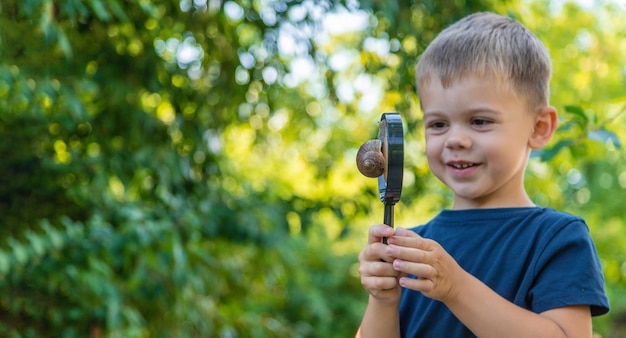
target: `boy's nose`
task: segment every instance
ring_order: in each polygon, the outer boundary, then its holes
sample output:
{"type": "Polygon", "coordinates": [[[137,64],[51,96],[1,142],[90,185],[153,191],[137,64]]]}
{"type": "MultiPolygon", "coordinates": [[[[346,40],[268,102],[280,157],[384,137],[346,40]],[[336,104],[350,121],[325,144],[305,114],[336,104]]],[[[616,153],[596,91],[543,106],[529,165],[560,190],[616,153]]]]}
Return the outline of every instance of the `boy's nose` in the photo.
{"type": "Polygon", "coordinates": [[[445,143],[445,147],[449,149],[469,149],[472,145],[471,139],[463,131],[450,130],[447,138],[445,143]]]}

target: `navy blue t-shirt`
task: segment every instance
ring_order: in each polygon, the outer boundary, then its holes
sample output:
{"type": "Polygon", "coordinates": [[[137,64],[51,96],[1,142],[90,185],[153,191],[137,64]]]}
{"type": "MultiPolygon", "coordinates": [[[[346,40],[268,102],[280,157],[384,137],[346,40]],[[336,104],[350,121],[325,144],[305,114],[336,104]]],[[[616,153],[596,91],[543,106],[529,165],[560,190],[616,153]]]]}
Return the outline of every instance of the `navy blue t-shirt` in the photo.
{"type": "MultiPolygon", "coordinates": [[[[518,208],[456,210],[445,210],[425,225],[411,229],[423,237],[435,240],[456,260],[461,267],[484,283],[500,295],[517,305],[537,313],[556,308],[574,305],[589,305],[594,316],[609,312],[609,302],[604,290],[604,280],[598,255],[585,221],[576,216],[546,208],[526,207],[518,208]]],[[[403,289],[400,305],[400,324],[402,337],[475,337],[472,333],[453,315],[443,303],[430,299],[415,291],[403,289]]]]}

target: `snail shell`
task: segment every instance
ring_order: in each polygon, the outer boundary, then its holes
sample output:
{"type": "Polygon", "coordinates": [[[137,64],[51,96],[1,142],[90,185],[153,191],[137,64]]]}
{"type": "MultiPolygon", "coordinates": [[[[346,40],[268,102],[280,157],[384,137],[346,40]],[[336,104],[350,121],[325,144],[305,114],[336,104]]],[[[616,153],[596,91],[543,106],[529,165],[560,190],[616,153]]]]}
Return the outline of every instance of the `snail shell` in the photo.
{"type": "Polygon", "coordinates": [[[385,169],[385,159],[381,149],[382,149],[382,141],[377,139],[375,140],[370,140],[365,143],[359,148],[356,159],[357,167],[358,169],[364,176],[373,178],[378,177],[384,173],[385,169]]]}

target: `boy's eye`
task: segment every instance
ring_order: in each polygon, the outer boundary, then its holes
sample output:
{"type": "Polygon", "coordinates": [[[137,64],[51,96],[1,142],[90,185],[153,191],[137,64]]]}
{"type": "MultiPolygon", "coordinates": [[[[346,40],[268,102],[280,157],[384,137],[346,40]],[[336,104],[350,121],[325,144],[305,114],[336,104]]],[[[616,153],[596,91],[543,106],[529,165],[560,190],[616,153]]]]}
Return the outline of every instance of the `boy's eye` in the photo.
{"type": "Polygon", "coordinates": [[[444,122],[440,121],[435,121],[429,124],[429,126],[430,128],[439,129],[445,128],[448,125],[444,122]]]}
{"type": "Polygon", "coordinates": [[[487,119],[477,118],[473,118],[471,122],[473,125],[480,126],[484,126],[488,125],[492,123],[493,122],[487,119]]]}

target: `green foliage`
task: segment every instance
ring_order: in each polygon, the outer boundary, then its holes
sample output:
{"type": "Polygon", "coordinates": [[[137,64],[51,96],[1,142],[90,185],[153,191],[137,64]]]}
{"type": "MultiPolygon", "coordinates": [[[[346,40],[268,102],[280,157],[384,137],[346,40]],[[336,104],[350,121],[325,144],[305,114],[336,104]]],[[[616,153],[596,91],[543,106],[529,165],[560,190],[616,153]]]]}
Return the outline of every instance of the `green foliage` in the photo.
{"type": "Polygon", "coordinates": [[[429,41],[445,26],[468,13],[489,9],[518,16],[552,48],[555,66],[553,104],[561,109],[561,126],[551,146],[535,154],[528,172],[528,187],[536,202],[575,212],[587,219],[602,257],[613,308],[611,315],[595,321],[596,331],[608,337],[623,334],[626,254],[622,208],[618,196],[626,185],[626,170],[623,158],[624,71],[607,71],[618,64],[625,47],[617,38],[626,28],[610,14],[610,5],[593,15],[570,3],[559,12],[541,2],[439,1],[362,1],[357,9],[354,2],[228,1],[83,1],[13,0],[0,3],[0,313],[0,336],[126,337],[316,337],[353,335],[368,297],[359,284],[356,260],[369,224],[383,220],[374,182],[362,178],[353,165],[357,146],[374,135],[382,111],[400,111],[406,120],[407,166],[402,200],[397,209],[397,224],[415,225],[447,205],[449,193],[429,174],[423,153],[421,120],[413,80],[414,63],[429,41]],[[323,20],[338,10],[366,16],[363,27],[335,32],[323,20]],[[594,15],[606,17],[605,26],[593,24],[594,15]],[[549,13],[553,20],[543,21],[544,13],[549,13]],[[580,63],[580,69],[562,69],[580,63]]]}
{"type": "Polygon", "coordinates": [[[566,105],[564,108],[565,118],[558,127],[557,133],[558,141],[552,145],[537,151],[534,155],[539,157],[543,161],[547,162],[552,160],[562,151],[567,149],[573,158],[583,158],[590,155],[595,152],[590,150],[597,146],[604,146],[614,150],[619,150],[622,145],[620,138],[616,133],[610,130],[605,126],[611,121],[603,121],[602,125],[597,122],[593,112],[587,112],[582,108],[578,106],[566,105]]]}
{"type": "Polygon", "coordinates": [[[11,292],[11,298],[3,300],[3,336],[19,332],[27,336],[47,329],[66,337],[81,336],[97,328],[104,329],[112,336],[188,336],[223,335],[235,331],[242,336],[312,336],[331,329],[351,330],[350,323],[361,315],[354,305],[354,292],[359,289],[357,280],[329,270],[329,266],[344,271],[353,264],[352,258],[310,254],[324,249],[325,243],[312,243],[303,238],[281,239],[282,245],[259,246],[203,236],[199,232],[200,226],[190,218],[174,224],[156,210],[147,215],[146,208],[127,206],[118,211],[116,227],[96,214],[88,223],[77,223],[64,218],[59,229],[45,223],[39,229],[26,232],[27,242],[8,241],[10,251],[0,252],[0,266],[4,290],[11,292]],[[339,315],[353,319],[336,326],[332,319],[339,315]],[[332,304],[325,301],[325,294],[339,292],[332,304]]]}
{"type": "MultiPolygon", "coordinates": [[[[0,247],[0,334],[4,336],[164,336],[312,336],[335,329],[352,331],[361,311],[358,303],[364,294],[353,274],[346,274],[354,264],[353,255],[332,250],[332,240],[322,232],[317,239],[300,237],[294,233],[308,230],[320,208],[314,200],[292,195],[289,177],[271,185],[263,175],[254,180],[239,171],[247,168],[231,161],[230,146],[221,135],[232,135],[234,150],[248,156],[251,146],[266,152],[277,133],[249,128],[255,117],[265,124],[278,96],[294,97],[283,106],[298,110],[301,103],[287,89],[262,83],[261,68],[242,68],[237,56],[248,48],[261,56],[262,30],[272,32],[253,7],[245,7],[245,18],[226,17],[222,8],[181,8],[179,1],[127,4],[99,1],[83,2],[18,1],[2,3],[2,64],[0,68],[0,130],[2,134],[0,172],[0,222],[4,239],[0,247]],[[176,53],[194,51],[202,56],[184,63],[176,53]],[[333,320],[340,315],[347,319],[339,326],[333,320]],[[250,141],[237,149],[245,135],[250,141]],[[290,212],[291,226],[284,216],[290,212]],[[343,295],[326,297],[338,291],[343,295]]],[[[263,61],[281,67],[277,55],[268,53],[263,61]]],[[[265,160],[259,157],[252,170],[265,160]]]]}
{"type": "Polygon", "coordinates": [[[626,301],[626,256],[623,207],[620,198],[626,185],[626,171],[623,142],[626,138],[624,126],[626,111],[626,98],[623,91],[626,75],[623,67],[622,54],[626,49],[623,38],[626,27],[619,17],[625,8],[610,2],[600,3],[592,8],[584,8],[571,1],[556,5],[547,1],[535,1],[529,6],[519,6],[516,10],[526,24],[544,40],[552,54],[554,72],[552,86],[552,104],[560,110],[561,124],[552,145],[536,155],[547,161],[547,165],[538,165],[531,169],[530,185],[539,198],[547,204],[582,216],[586,219],[602,260],[611,307],[611,312],[606,316],[594,319],[594,330],[607,337],[619,337],[624,335],[626,316],[623,305],[626,301]]]}

